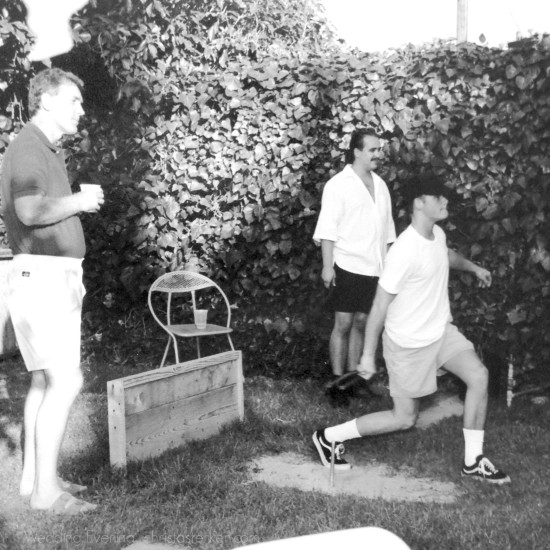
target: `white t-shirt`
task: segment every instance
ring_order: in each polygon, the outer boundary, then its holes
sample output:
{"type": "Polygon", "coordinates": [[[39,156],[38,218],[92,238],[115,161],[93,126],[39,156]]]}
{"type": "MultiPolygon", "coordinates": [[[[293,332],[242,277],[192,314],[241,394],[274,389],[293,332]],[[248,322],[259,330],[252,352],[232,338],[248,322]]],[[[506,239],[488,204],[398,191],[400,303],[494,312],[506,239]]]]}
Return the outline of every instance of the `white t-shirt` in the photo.
{"type": "Polygon", "coordinates": [[[450,305],[448,295],[449,261],[445,233],[438,225],[433,227],[434,240],[428,240],[422,236],[410,225],[398,238],[390,249],[386,258],[384,269],[379,281],[380,286],[389,293],[397,295],[389,306],[385,322],[386,334],[399,346],[410,348],[424,347],[438,340],[443,334],[447,323],[451,321],[450,305]]]}
{"type": "Polygon", "coordinates": [[[360,178],[349,164],[343,170],[328,181],[323,192],[321,210],[313,238],[317,242],[324,240],[334,241],[333,260],[340,268],[353,273],[371,276],[380,276],[388,244],[395,240],[395,229],[392,215],[390,194],[385,183],[379,176],[372,172],[375,199],[374,201],[360,178]]]}

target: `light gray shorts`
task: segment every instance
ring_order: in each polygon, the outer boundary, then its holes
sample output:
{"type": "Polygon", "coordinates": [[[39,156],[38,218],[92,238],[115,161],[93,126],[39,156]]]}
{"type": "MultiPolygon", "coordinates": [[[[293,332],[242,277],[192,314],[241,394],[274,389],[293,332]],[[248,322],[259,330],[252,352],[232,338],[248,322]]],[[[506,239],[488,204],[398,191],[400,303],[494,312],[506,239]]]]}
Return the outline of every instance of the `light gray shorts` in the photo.
{"type": "Polygon", "coordinates": [[[449,323],[446,327],[443,336],[437,341],[427,346],[419,348],[405,348],[398,345],[389,338],[385,331],[383,335],[383,354],[388,372],[390,395],[394,397],[401,397],[416,398],[431,394],[437,391],[437,371],[448,361],[461,352],[474,349],[473,344],[459,332],[455,326],[449,323]]]}
{"type": "Polygon", "coordinates": [[[8,303],[11,318],[19,347],[28,371],[51,369],[69,369],[78,368],[80,364],[81,324],[82,303],[85,291],[82,281],[82,260],[55,256],[18,254],[13,257],[9,278],[8,303]]]}

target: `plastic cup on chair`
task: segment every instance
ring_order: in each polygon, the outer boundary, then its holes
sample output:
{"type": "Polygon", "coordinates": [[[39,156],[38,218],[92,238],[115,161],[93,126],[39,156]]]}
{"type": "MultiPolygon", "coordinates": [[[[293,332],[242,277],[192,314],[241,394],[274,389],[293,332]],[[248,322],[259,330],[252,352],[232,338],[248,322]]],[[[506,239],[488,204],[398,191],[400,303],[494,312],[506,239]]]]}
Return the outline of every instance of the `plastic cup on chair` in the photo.
{"type": "Polygon", "coordinates": [[[195,325],[197,329],[201,330],[206,328],[207,320],[207,316],[208,310],[206,309],[197,309],[195,310],[194,311],[194,319],[195,325]]]}

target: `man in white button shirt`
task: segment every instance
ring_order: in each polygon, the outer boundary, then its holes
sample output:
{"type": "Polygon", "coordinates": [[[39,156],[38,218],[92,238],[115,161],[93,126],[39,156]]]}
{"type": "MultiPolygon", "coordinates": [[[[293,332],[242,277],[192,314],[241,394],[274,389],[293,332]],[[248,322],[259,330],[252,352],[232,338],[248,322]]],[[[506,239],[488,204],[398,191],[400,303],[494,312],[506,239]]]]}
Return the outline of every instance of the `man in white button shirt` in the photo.
{"type": "Polygon", "coordinates": [[[326,183],[323,192],[321,210],[313,238],[316,242],[321,244],[323,267],[321,276],[326,289],[333,287],[330,301],[334,312],[334,325],[330,339],[330,357],[333,374],[335,378],[347,371],[356,371],[362,349],[366,319],[370,310],[388,246],[395,240],[395,229],[392,217],[391,197],[384,181],[375,173],[381,153],[379,138],[372,130],[360,129],[352,134],[346,156],[346,167],[326,183]]]}
{"type": "Polygon", "coordinates": [[[425,175],[410,183],[406,188],[412,215],[411,225],[402,232],[389,252],[379,282],[371,313],[367,322],[364,348],[358,371],[366,379],[375,373],[375,353],[380,334],[384,328],[383,345],[393,409],[364,415],[354,420],[314,432],[313,439],[323,465],[329,468],[332,459],[336,468],[342,470],[349,469],[351,465],[343,458],[344,448],[342,442],[361,437],[378,435],[411,428],[415,425],[419,411],[419,398],[434,393],[437,389],[437,369],[443,368],[459,377],[466,385],[463,420],[464,454],[461,476],[496,484],[510,483],[510,477],[495,467],[483,453],[484,431],[488,400],[488,371],[475,352],[472,343],[465,338],[452,323],[448,291],[449,268],[472,273],[482,286],[491,286],[491,275],[489,271],[447,248],[445,232],[435,223],[448,218],[447,187],[436,177],[425,175]]]}

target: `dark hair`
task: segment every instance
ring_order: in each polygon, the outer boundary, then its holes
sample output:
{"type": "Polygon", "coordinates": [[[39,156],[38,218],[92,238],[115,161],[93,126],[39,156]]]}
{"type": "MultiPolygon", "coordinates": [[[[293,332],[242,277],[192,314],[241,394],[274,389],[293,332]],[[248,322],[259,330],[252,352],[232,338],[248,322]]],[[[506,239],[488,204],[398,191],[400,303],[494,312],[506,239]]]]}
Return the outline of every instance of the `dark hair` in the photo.
{"type": "Polygon", "coordinates": [[[368,129],[358,129],[352,133],[350,141],[349,146],[345,154],[345,164],[351,164],[354,162],[355,158],[354,150],[357,149],[362,150],[364,146],[364,141],[365,137],[371,137],[378,138],[378,136],[374,130],[368,129]]]}
{"type": "Polygon", "coordinates": [[[450,189],[445,186],[441,177],[433,173],[429,172],[411,178],[406,182],[403,188],[403,197],[410,213],[412,210],[414,199],[425,195],[436,196],[443,196],[449,199],[451,194],[450,189]]]}
{"type": "Polygon", "coordinates": [[[28,107],[30,115],[33,116],[37,113],[40,107],[40,103],[42,94],[47,93],[54,95],[58,92],[60,86],[67,83],[74,83],[81,91],[83,87],[83,81],[72,73],[64,71],[58,68],[52,68],[43,70],[34,76],[30,83],[28,98],[28,107]]]}

